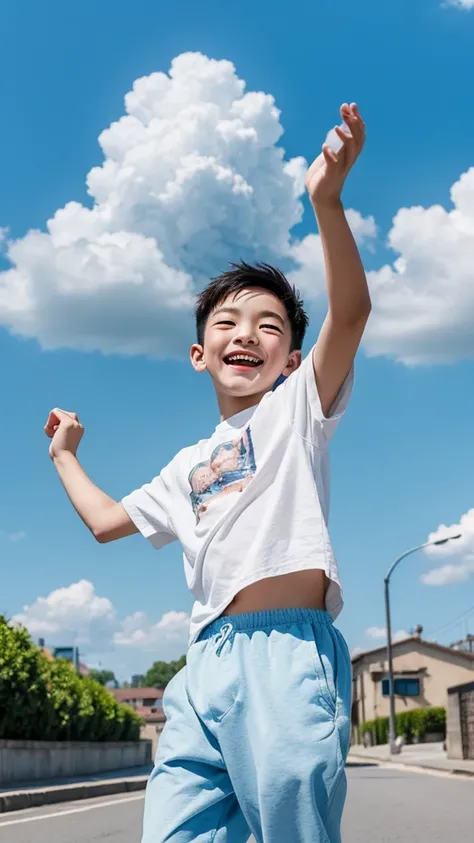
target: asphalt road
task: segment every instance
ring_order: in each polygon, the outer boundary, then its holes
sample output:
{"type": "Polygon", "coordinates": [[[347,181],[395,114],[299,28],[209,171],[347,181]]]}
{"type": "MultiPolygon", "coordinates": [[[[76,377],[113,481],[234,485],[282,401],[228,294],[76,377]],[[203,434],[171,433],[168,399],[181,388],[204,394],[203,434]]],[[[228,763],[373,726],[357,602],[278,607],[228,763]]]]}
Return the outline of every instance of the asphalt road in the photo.
{"type": "MultiPolygon", "coordinates": [[[[388,767],[370,766],[353,766],[348,769],[349,793],[344,822],[343,843],[447,843],[472,843],[474,780],[408,772],[388,767]]],[[[143,792],[114,796],[0,815],[0,843],[115,843],[139,843],[143,802],[143,792]]]]}

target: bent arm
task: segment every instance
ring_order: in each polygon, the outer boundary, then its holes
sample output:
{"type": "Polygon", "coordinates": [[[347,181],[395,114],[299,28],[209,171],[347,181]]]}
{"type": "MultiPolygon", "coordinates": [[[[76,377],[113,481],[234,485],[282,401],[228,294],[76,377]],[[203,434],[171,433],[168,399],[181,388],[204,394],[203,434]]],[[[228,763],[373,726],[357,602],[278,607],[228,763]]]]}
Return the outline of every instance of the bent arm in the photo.
{"type": "Polygon", "coordinates": [[[71,502],[79,516],[99,543],[105,543],[137,533],[138,529],[129,516],[121,503],[114,500],[97,487],[89,478],[74,454],[65,451],[54,458],[54,464],[64,488],[71,502]]]}

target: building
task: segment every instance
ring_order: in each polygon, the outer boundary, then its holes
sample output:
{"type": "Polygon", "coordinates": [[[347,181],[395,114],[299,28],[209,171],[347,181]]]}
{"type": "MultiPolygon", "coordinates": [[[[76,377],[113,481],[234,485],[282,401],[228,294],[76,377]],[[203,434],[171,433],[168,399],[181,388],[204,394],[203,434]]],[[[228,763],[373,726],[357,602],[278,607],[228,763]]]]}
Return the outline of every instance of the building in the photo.
{"type": "Polygon", "coordinates": [[[78,660],[78,652],[77,654],[77,659],[73,653],[73,648],[67,648],[67,652],[66,650],[59,651],[58,648],[47,648],[44,644],[44,640],[41,638],[39,644],[42,655],[50,662],[54,662],[56,658],[64,658],[75,666],[79,675],[84,676],[88,676],[90,672],[89,668],[78,660]],[[70,653],[74,655],[69,655],[70,653]]]}
{"type": "Polygon", "coordinates": [[[472,682],[448,688],[447,736],[447,748],[448,758],[455,759],[474,760],[474,680],[472,682]]]}
{"type": "Polygon", "coordinates": [[[152,741],[152,755],[155,755],[159,737],[165,722],[165,716],[162,705],[163,693],[163,689],[151,688],[122,688],[111,691],[117,701],[131,706],[144,721],[140,734],[140,739],[147,739],[152,741]]]}
{"type": "Polygon", "coordinates": [[[163,709],[153,710],[147,707],[137,707],[136,712],[143,718],[144,722],[140,731],[140,738],[143,739],[151,740],[152,744],[152,758],[155,756],[159,738],[164,726],[166,718],[163,709]]]}
{"type": "MultiPolygon", "coordinates": [[[[447,647],[423,639],[417,634],[393,644],[393,664],[396,713],[431,706],[447,707],[448,696],[447,688],[474,681],[474,653],[447,647]]],[[[389,691],[387,650],[385,646],[359,654],[352,659],[353,677],[352,738],[354,743],[362,742],[363,737],[358,730],[362,722],[389,716],[389,691]]]]}
{"type": "Polygon", "coordinates": [[[162,709],[163,689],[144,687],[138,688],[121,688],[112,690],[113,695],[118,702],[126,704],[138,711],[138,709],[144,709],[149,712],[155,710],[162,709]]]}

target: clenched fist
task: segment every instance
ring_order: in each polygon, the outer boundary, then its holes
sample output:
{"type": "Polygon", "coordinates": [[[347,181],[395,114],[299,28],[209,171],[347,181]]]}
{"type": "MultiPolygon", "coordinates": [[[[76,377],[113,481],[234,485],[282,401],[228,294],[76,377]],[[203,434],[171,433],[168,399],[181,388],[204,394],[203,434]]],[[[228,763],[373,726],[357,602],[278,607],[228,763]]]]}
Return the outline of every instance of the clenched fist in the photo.
{"type": "Polygon", "coordinates": [[[50,458],[55,459],[65,452],[69,452],[75,455],[79,444],[83,435],[84,429],[80,423],[77,414],[59,409],[55,408],[50,413],[46,424],[44,428],[46,435],[52,440],[49,449],[50,458]]]}

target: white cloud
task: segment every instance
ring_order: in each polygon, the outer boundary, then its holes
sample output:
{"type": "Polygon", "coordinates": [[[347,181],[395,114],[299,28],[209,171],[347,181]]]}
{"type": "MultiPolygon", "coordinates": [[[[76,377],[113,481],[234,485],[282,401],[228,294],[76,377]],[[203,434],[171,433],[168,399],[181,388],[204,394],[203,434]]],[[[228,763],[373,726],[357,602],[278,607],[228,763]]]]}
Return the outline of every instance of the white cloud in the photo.
{"type": "Polygon", "coordinates": [[[359,647],[361,646],[355,646],[351,651],[350,656],[351,654],[351,659],[355,659],[356,658],[364,652],[363,648],[359,647]]]}
{"type": "Polygon", "coordinates": [[[185,649],[188,638],[189,628],[189,616],[183,612],[170,611],[164,614],[160,620],[154,623],[150,621],[145,613],[137,612],[125,618],[120,625],[114,636],[114,641],[117,645],[140,648],[146,650],[159,650],[165,644],[178,643],[185,649]]]}
{"type": "MultiPolygon", "coordinates": [[[[54,214],[43,231],[32,231],[12,242],[2,228],[0,238],[12,266],[0,275],[0,323],[17,335],[36,338],[45,349],[66,347],[112,353],[162,355],[182,354],[193,333],[192,308],[196,292],[213,276],[238,259],[272,261],[286,271],[308,299],[323,299],[325,288],[321,240],[315,232],[300,240],[292,237],[292,229],[301,220],[306,162],[301,156],[288,160],[279,143],[284,130],[272,95],[246,90],[231,62],[213,60],[196,52],[176,56],[168,74],[158,72],[137,80],[125,98],[125,114],[98,137],[105,159],[86,176],[91,208],[72,200],[54,214]]],[[[368,275],[374,306],[363,345],[369,355],[388,355],[406,364],[444,363],[474,356],[474,289],[471,270],[474,247],[474,167],[465,172],[451,188],[452,207],[409,207],[398,210],[387,239],[397,258],[368,275]]],[[[377,233],[374,219],[350,208],[346,214],[358,242],[371,249],[377,233]]]]}
{"type": "Polygon", "coordinates": [[[386,628],[378,627],[374,626],[366,629],[366,636],[373,639],[385,639],[386,635],[386,628]]]}
{"type": "Polygon", "coordinates": [[[429,535],[427,541],[434,541],[461,533],[460,538],[438,546],[432,546],[425,549],[426,555],[434,559],[439,559],[451,557],[457,560],[433,569],[421,575],[420,579],[425,585],[438,586],[467,582],[474,571],[474,508],[460,517],[459,523],[449,526],[443,524],[435,531],[429,535]]]}
{"type": "Polygon", "coordinates": [[[23,611],[13,616],[14,623],[25,625],[34,638],[44,637],[47,646],[79,646],[82,660],[90,666],[99,664],[116,670],[118,675],[128,679],[132,674],[145,671],[155,659],[171,660],[180,656],[186,651],[189,628],[189,615],[184,612],[168,611],[157,621],[150,620],[145,613],[138,611],[120,620],[110,599],[97,594],[94,584],[87,580],[81,580],[66,587],[55,589],[47,597],[38,597],[34,603],[23,607],[23,611]]]}
{"type": "Polygon", "coordinates": [[[359,246],[365,246],[372,249],[372,242],[377,236],[378,230],[373,216],[364,217],[357,211],[349,208],[346,212],[346,217],[355,239],[359,246]]]}
{"type": "Polygon", "coordinates": [[[440,206],[403,208],[398,211],[388,236],[388,243],[398,256],[394,262],[368,274],[373,302],[373,310],[364,341],[366,351],[371,355],[389,355],[406,364],[446,363],[474,356],[474,286],[472,282],[472,257],[474,250],[474,166],[451,187],[452,210],[440,206]]]}
{"type": "Polygon", "coordinates": [[[16,543],[23,540],[26,536],[25,531],[10,532],[2,530],[0,530],[0,538],[4,539],[13,543],[16,543]]]}
{"type": "Polygon", "coordinates": [[[446,0],[446,5],[453,6],[460,9],[467,10],[474,8],[474,0],[446,0]]]}
{"type": "MultiPolygon", "coordinates": [[[[386,627],[380,627],[374,626],[366,629],[365,633],[368,638],[386,643],[387,635],[386,627]]],[[[392,634],[392,641],[395,643],[402,640],[408,638],[410,634],[404,630],[399,630],[392,634]]]]}
{"type": "MultiPolygon", "coordinates": [[[[23,238],[5,243],[12,268],[0,274],[0,322],[17,335],[37,338],[44,349],[64,347],[130,354],[169,355],[183,352],[192,334],[192,309],[196,292],[213,276],[238,259],[272,261],[285,270],[299,269],[292,279],[313,300],[325,292],[323,260],[319,235],[313,234],[300,241],[292,239],[291,230],[302,219],[306,161],[301,156],[288,160],[278,143],[284,131],[272,96],[261,92],[247,92],[230,61],[216,61],[194,52],[175,57],[168,75],[160,72],[137,80],[125,98],[125,115],[101,133],[99,140],[105,162],[88,173],[87,187],[93,203],[91,209],[72,200],[46,223],[47,232],[29,231],[23,238]]],[[[375,220],[349,208],[346,214],[358,242],[368,244],[376,237],[375,220]]]]}
{"type": "Polygon", "coordinates": [[[0,274],[0,322],[18,335],[37,338],[44,348],[68,347],[127,353],[170,354],[184,349],[184,336],[189,341],[194,293],[207,279],[241,258],[290,262],[290,230],[302,217],[301,197],[306,165],[303,158],[285,160],[284,150],[277,145],[283,131],[272,96],[259,92],[247,92],[230,61],[216,61],[194,52],[175,57],[169,74],[155,73],[137,80],[125,98],[125,114],[99,136],[105,162],[88,173],[86,186],[93,201],[91,209],[72,200],[47,222],[47,232],[33,231],[7,245],[12,268],[0,274]]]}
{"type": "Polygon", "coordinates": [[[441,586],[465,582],[469,579],[470,575],[474,570],[474,565],[468,566],[464,564],[455,565],[449,564],[432,570],[420,576],[422,584],[434,586],[441,586]]]}
{"type": "Polygon", "coordinates": [[[56,589],[46,597],[38,597],[34,604],[23,606],[23,612],[14,616],[12,621],[26,626],[33,636],[47,637],[50,643],[59,644],[63,639],[70,639],[62,643],[74,644],[88,643],[99,635],[102,639],[105,630],[109,628],[114,619],[114,610],[111,602],[108,598],[97,595],[93,584],[85,579],[66,587],[56,589]]]}
{"type": "Polygon", "coordinates": [[[404,630],[398,630],[393,634],[392,639],[394,643],[404,640],[409,637],[410,637],[410,633],[404,630]]]}

